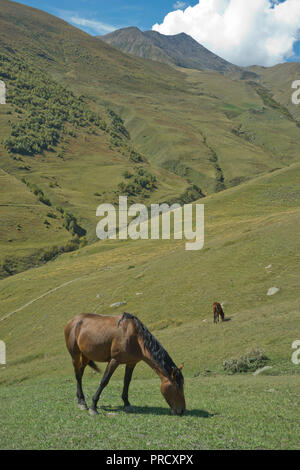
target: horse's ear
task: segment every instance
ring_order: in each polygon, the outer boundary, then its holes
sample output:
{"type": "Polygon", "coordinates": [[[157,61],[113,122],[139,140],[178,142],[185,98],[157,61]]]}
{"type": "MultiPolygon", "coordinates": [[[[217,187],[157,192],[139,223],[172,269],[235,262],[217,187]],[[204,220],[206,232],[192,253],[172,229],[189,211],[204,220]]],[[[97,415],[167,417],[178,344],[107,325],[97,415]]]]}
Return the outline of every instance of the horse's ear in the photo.
{"type": "Polygon", "coordinates": [[[181,363],[178,368],[180,371],[183,369],[184,365],[184,363],[181,363]]]}
{"type": "Polygon", "coordinates": [[[177,368],[175,367],[173,367],[171,373],[170,377],[172,381],[175,381],[177,372],[177,368]]]}

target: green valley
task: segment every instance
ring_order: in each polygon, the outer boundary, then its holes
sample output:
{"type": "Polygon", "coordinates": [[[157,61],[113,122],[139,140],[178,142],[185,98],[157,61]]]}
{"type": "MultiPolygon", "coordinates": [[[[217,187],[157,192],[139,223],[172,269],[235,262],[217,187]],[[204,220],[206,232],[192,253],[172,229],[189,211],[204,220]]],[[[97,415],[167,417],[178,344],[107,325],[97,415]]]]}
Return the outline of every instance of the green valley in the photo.
{"type": "MultiPolygon", "coordinates": [[[[0,0],[0,77],[7,85],[7,104],[0,107],[0,339],[6,343],[7,364],[0,367],[1,422],[5,423],[0,432],[1,449],[299,449],[299,401],[300,365],[292,362],[292,343],[300,338],[299,280],[300,180],[299,143],[300,107],[290,104],[291,82],[299,77],[299,64],[282,64],[271,68],[251,67],[242,73],[193,69],[127,54],[49,14],[6,0],[0,0]],[[68,320],[82,312],[117,316],[125,310],[137,316],[167,349],[177,365],[183,361],[187,412],[182,418],[171,416],[159,390],[160,382],[146,363],[136,366],[129,396],[136,410],[127,413],[120,407],[124,368],[118,368],[100,400],[100,417],[93,418],[76,408],[75,381],[71,360],[64,344],[63,329],[68,320]],[[117,205],[119,195],[127,195],[130,203],[182,203],[205,204],[205,245],[201,251],[185,251],[185,240],[98,240],[96,236],[96,209],[102,202],[117,205]],[[223,361],[239,360],[255,348],[265,353],[269,369],[254,377],[252,370],[229,375],[223,361]],[[212,303],[222,302],[227,322],[213,325],[212,303]],[[276,295],[267,295],[273,287],[277,288],[276,295]]],[[[82,380],[89,404],[101,377],[89,369],[82,380]]]]}

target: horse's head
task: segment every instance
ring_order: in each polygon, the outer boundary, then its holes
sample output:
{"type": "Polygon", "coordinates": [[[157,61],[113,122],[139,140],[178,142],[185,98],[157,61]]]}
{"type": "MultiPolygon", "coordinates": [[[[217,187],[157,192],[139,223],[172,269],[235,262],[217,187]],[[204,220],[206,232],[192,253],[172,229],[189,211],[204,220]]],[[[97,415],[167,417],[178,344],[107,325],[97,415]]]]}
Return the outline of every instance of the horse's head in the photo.
{"type": "Polygon", "coordinates": [[[184,393],[184,379],[181,371],[184,365],[180,365],[178,368],[174,367],[169,378],[166,377],[162,382],[161,387],[161,392],[169,405],[171,409],[171,413],[175,415],[183,415],[186,408],[184,393]]]}

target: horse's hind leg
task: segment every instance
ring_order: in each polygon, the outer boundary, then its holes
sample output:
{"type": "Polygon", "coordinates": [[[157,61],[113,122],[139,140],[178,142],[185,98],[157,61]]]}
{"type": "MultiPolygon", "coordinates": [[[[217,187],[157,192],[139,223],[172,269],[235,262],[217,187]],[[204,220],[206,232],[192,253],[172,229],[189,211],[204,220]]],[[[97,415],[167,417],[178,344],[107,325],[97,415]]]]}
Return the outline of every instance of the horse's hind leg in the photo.
{"type": "Polygon", "coordinates": [[[97,391],[92,400],[92,405],[89,411],[91,415],[95,415],[98,414],[97,408],[97,404],[98,402],[103,389],[107,386],[111,377],[118,366],[119,362],[115,359],[111,359],[107,366],[99,387],[97,391]]]}
{"type": "Polygon", "coordinates": [[[88,410],[88,408],[85,399],[82,387],[82,379],[85,368],[89,361],[86,357],[79,353],[79,355],[78,353],[74,359],[73,357],[73,363],[75,374],[75,375],[77,382],[77,391],[76,396],[77,394],[78,405],[81,410],[88,410]]]}
{"type": "Polygon", "coordinates": [[[135,365],[126,365],[124,380],[124,386],[122,396],[122,398],[124,402],[124,408],[128,410],[132,407],[131,406],[128,399],[128,392],[130,383],[132,378],[132,374],[135,367],[135,365]]]}

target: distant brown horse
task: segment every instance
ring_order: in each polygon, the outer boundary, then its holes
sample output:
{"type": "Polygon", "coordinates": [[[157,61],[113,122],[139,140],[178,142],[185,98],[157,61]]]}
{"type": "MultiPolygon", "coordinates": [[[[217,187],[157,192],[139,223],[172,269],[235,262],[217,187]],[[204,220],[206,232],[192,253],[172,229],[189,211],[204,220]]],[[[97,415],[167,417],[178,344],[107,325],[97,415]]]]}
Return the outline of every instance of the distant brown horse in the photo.
{"type": "Polygon", "coordinates": [[[181,370],[182,366],[177,367],[163,347],[137,317],[125,312],[123,315],[113,316],[108,316],[92,314],[81,314],[69,321],[65,328],[65,339],[68,350],[72,358],[77,384],[77,394],[78,404],[81,409],[88,409],[82,389],[82,376],[87,365],[99,371],[94,361],[108,363],[99,387],[92,400],[92,405],[89,411],[91,415],[98,414],[97,405],[101,392],[107,385],[116,368],[121,364],[126,364],[122,397],[125,409],[130,409],[130,404],[128,400],[128,390],[134,368],[138,362],[144,361],[157,373],[161,380],[161,392],[171,409],[172,414],[182,415],[185,411],[184,382],[181,370]]]}
{"type": "Polygon", "coordinates": [[[223,322],[225,319],[225,315],[222,307],[220,303],[216,302],[213,304],[213,308],[214,322],[216,325],[219,321],[219,318],[220,316],[223,322]]]}

